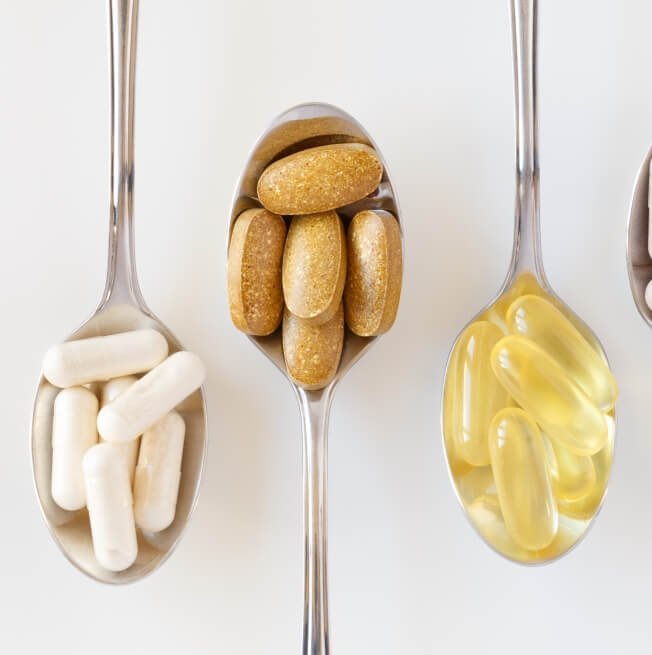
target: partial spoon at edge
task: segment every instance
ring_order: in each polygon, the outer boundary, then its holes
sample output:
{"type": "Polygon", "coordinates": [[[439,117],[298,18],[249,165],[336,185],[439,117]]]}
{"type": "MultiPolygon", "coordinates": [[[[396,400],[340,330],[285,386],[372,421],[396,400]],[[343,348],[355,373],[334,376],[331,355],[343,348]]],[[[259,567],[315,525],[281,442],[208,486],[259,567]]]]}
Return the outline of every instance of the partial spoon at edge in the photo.
{"type": "MultiPolygon", "coordinates": [[[[86,338],[148,327],[156,329],[166,337],[171,353],[184,348],[169,330],[148,308],[142,296],[137,279],[134,248],[133,217],[133,190],[134,178],[133,155],[133,128],[138,0],[108,0],[110,66],[111,140],[111,190],[108,268],[105,288],[98,307],[90,318],[66,340],[86,338]]],[[[177,408],[186,423],[181,479],[176,514],[172,525],[158,533],[138,534],[139,553],[136,561],[130,568],[118,573],[103,569],[94,558],[87,510],[67,511],[55,504],[50,492],[52,456],[51,443],[53,404],[59,390],[41,376],[34,404],[31,428],[31,456],[35,489],[44,518],[54,540],[71,563],[88,576],[100,582],[117,584],[136,581],[158,568],[170,555],[179,541],[197,500],[206,451],[207,435],[206,409],[203,389],[197,390],[177,408]]]]}
{"type": "Polygon", "coordinates": [[[513,561],[532,564],[554,560],[569,551],[583,536],[603,503],[612,462],[615,425],[615,410],[610,411],[611,420],[606,423],[608,430],[607,446],[593,457],[594,466],[600,466],[604,486],[594,488],[590,499],[583,504],[566,506],[566,511],[577,516],[559,515],[559,532],[549,547],[537,551],[529,551],[520,547],[512,548],[503,523],[502,529],[496,519],[497,508],[487,503],[476,508],[492,528],[483,530],[469,514],[470,497],[477,493],[484,503],[493,479],[491,470],[484,467],[470,470],[471,477],[464,486],[460,482],[460,474],[454,470],[454,453],[446,427],[446,387],[451,371],[451,360],[457,343],[468,326],[477,320],[488,319],[499,323],[512,300],[525,294],[533,294],[547,299],[562,313],[608,365],[605,353],[598,339],[590,329],[553,291],[545,275],[540,243],[539,198],[538,124],[536,102],[536,54],[537,0],[511,0],[516,122],[516,197],[514,242],[511,262],[505,281],[494,299],[466,325],[455,340],[447,361],[442,398],[441,428],[449,475],[457,497],[471,523],[487,544],[500,554],[513,561]],[[591,516],[582,516],[583,512],[591,516]]]}
{"type": "MultiPolygon", "coordinates": [[[[339,381],[379,337],[361,338],[346,330],[340,364],[334,379],[323,389],[308,391],[293,383],[287,373],[282,348],[281,329],[266,337],[247,336],[287,378],[296,393],[302,418],[303,447],[304,524],[305,532],[303,655],[327,655],[330,649],[327,591],[327,442],[328,421],[333,394],[339,381]]],[[[264,168],[273,161],[300,149],[332,143],[354,141],[372,146],[383,164],[384,172],[379,187],[370,197],[336,210],[347,219],[362,210],[383,210],[391,212],[399,223],[403,243],[403,227],[398,203],[385,162],[380,151],[364,128],[351,116],[334,106],[318,103],[311,103],[293,107],[274,119],[253,147],[235,189],[227,245],[227,253],[235,219],[246,209],[261,206],[256,195],[256,183],[264,168]]]]}

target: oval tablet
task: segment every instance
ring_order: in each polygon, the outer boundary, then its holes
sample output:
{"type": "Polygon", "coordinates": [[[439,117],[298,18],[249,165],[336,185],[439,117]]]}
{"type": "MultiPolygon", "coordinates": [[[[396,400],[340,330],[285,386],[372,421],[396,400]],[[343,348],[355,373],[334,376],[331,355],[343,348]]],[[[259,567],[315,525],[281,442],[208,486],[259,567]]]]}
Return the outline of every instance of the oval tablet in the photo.
{"type": "Polygon", "coordinates": [[[231,317],[235,326],[242,331],[253,335],[264,336],[273,333],[282,321],[283,295],[281,279],[281,270],[286,231],[286,225],[283,218],[264,209],[248,209],[238,216],[234,225],[228,253],[228,292],[231,317]]]}
{"type": "Polygon", "coordinates": [[[379,335],[388,331],[394,323],[399,303],[402,279],[402,253],[400,231],[396,219],[387,212],[363,211],[355,215],[349,226],[347,236],[347,253],[348,263],[344,297],[345,319],[350,330],[360,336],[366,337],[379,335]]]}
{"type": "Polygon", "coordinates": [[[138,550],[131,489],[127,472],[122,455],[111,444],[98,444],[87,451],[83,461],[83,472],[86,488],[88,508],[94,552],[97,560],[103,568],[113,571],[121,571],[132,565],[136,558],[138,550]]]}
{"type": "Polygon", "coordinates": [[[318,326],[312,325],[293,315],[286,308],[283,321],[283,352],[288,373],[293,382],[306,389],[313,390],[325,387],[334,377],[338,367],[342,350],[344,334],[344,322],[342,305],[341,303],[334,317],[328,322],[318,326]]]}
{"type": "Polygon", "coordinates": [[[109,335],[66,342],[52,347],[46,353],[43,363],[43,373],[47,380],[56,386],[65,388],[97,381],[101,381],[149,370],[164,360],[168,353],[168,345],[164,336],[153,329],[143,329],[109,335]]]}
{"type": "Polygon", "coordinates": [[[528,550],[539,550],[549,545],[556,535],[558,527],[558,513],[553,497],[551,480],[546,461],[543,439],[537,425],[527,413],[518,408],[507,408],[499,412],[492,421],[488,433],[490,459],[499,501],[507,530],[516,543],[528,550]]]}
{"type": "Polygon", "coordinates": [[[52,467],[51,490],[52,498],[62,508],[70,511],[82,509],[86,504],[86,495],[82,471],[82,459],[87,450],[98,441],[96,423],[98,408],[98,400],[94,393],[84,387],[72,387],[59,391],[54,403],[52,437],[52,467]]]}
{"type": "Polygon", "coordinates": [[[287,237],[283,259],[282,279],[285,302],[289,311],[296,316],[314,325],[319,325],[328,321],[336,314],[341,301],[347,272],[346,249],[346,240],[342,223],[335,211],[295,217],[291,221],[287,237]]]}
{"type": "Polygon", "coordinates": [[[174,519],[181,475],[181,468],[185,431],[185,422],[177,412],[173,410],[143,433],[134,484],[134,511],[136,523],[141,529],[158,533],[168,527],[174,519]]]}
{"type": "Polygon", "coordinates": [[[277,214],[288,215],[310,214],[335,209],[362,199],[375,190],[381,181],[383,170],[382,164],[374,149],[364,144],[349,143],[322,146],[299,151],[273,163],[265,169],[258,180],[257,189],[258,198],[265,208],[277,214]]]}
{"type": "Polygon", "coordinates": [[[137,381],[112,402],[101,409],[97,418],[97,425],[100,435],[108,441],[115,442],[128,441],[135,438],[173,409],[179,403],[201,386],[205,376],[205,367],[199,356],[187,351],[180,351],[172,355],[137,381]]]}

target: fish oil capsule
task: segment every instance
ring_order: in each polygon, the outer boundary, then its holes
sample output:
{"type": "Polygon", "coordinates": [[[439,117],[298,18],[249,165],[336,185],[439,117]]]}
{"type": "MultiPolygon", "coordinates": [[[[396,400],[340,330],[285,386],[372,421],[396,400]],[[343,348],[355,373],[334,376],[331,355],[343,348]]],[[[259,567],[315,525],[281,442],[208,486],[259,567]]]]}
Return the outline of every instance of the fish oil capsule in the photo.
{"type": "Polygon", "coordinates": [[[66,342],[52,347],[46,353],[43,363],[43,371],[45,378],[54,385],[62,388],[90,383],[142,372],[151,369],[165,359],[168,353],[168,344],[162,334],[152,329],[143,329],[109,335],[66,342]]]}
{"type": "Polygon", "coordinates": [[[173,410],[143,433],[134,484],[134,511],[136,523],[141,529],[152,532],[158,532],[168,527],[174,519],[181,475],[181,468],[185,431],[185,422],[177,412],[173,410]]]}
{"type": "MultiPolygon", "coordinates": [[[[103,407],[107,405],[133,384],[138,379],[134,376],[123,376],[109,381],[104,384],[101,394],[101,406],[103,407]]],[[[129,474],[130,484],[133,484],[135,469],[138,456],[139,442],[139,437],[125,442],[115,442],[111,444],[120,451],[124,459],[129,474]]],[[[100,442],[105,442],[104,438],[100,437],[100,442]]]]}
{"type": "Polygon", "coordinates": [[[558,515],[552,492],[550,476],[546,463],[543,439],[537,425],[527,413],[518,408],[508,408],[499,412],[494,418],[489,428],[489,449],[492,469],[498,497],[507,530],[516,543],[528,550],[539,550],[549,545],[556,535],[558,526],[558,515]]]}
{"type": "Polygon", "coordinates": [[[280,215],[301,215],[328,211],[361,200],[377,188],[382,178],[383,168],[377,153],[369,146],[357,143],[348,143],[319,146],[296,152],[273,163],[264,170],[257,183],[258,198],[266,209],[280,215]]]}
{"type": "Polygon", "coordinates": [[[591,459],[595,472],[595,483],[588,494],[576,500],[558,500],[558,506],[559,512],[573,519],[588,520],[592,518],[599,508],[607,488],[613,457],[613,449],[615,430],[615,423],[613,417],[605,414],[605,420],[608,426],[608,435],[607,442],[603,449],[593,455],[591,459]]]}
{"type": "Polygon", "coordinates": [[[70,387],[59,392],[54,402],[52,440],[52,468],[51,491],[53,500],[62,508],[71,511],[78,510],[86,506],[86,495],[82,471],[82,460],[86,451],[98,441],[96,423],[98,408],[98,400],[94,393],[84,387],[70,387]]]}
{"type": "Polygon", "coordinates": [[[320,325],[329,321],[336,313],[341,301],[347,272],[346,239],[342,222],[334,211],[324,213],[293,217],[287,237],[283,259],[282,272],[283,293],[287,307],[292,314],[314,325],[320,325]]]}
{"type": "Polygon", "coordinates": [[[446,381],[444,427],[452,436],[452,441],[456,455],[474,466],[485,466],[489,464],[489,454],[487,438],[489,425],[496,413],[508,404],[508,393],[498,382],[491,366],[491,351],[504,336],[500,329],[486,321],[476,321],[468,326],[456,342],[451,358],[446,381]]]}
{"type": "Polygon", "coordinates": [[[402,279],[402,251],[400,231],[397,221],[389,212],[379,211],[363,211],[357,213],[351,221],[347,234],[348,275],[346,281],[344,295],[345,321],[351,331],[360,336],[366,337],[379,335],[388,331],[393,325],[399,305],[402,279]]]}
{"type": "Polygon", "coordinates": [[[281,268],[286,232],[286,225],[283,218],[264,209],[248,209],[238,216],[234,225],[228,252],[228,288],[229,304],[232,321],[237,328],[247,333],[259,336],[269,335],[277,329],[282,318],[283,298],[281,279],[281,268]]]}
{"type": "Polygon", "coordinates": [[[562,366],[530,339],[517,335],[512,335],[504,338],[495,345],[491,355],[491,363],[496,377],[514,399],[541,427],[549,437],[559,441],[572,452],[578,455],[590,455],[598,451],[605,445],[607,438],[607,426],[603,414],[566,373],[562,366]]]}
{"type": "Polygon", "coordinates": [[[509,333],[522,335],[535,342],[561,365],[567,373],[601,411],[607,411],[614,406],[617,398],[617,389],[614,377],[602,357],[594,350],[562,312],[545,299],[534,295],[525,295],[514,301],[507,311],[506,323],[509,333]]]}
{"type": "Polygon", "coordinates": [[[86,488],[88,508],[94,552],[97,560],[102,567],[111,571],[122,571],[132,565],[136,558],[138,550],[133,510],[132,493],[127,471],[122,454],[109,443],[95,445],[88,450],[83,459],[83,474],[86,488]]]}
{"type": "Polygon", "coordinates": [[[543,435],[546,454],[552,481],[553,494],[557,499],[570,500],[575,500],[589,494],[596,481],[596,475],[594,466],[590,456],[579,456],[571,452],[560,443],[550,439],[543,435]]]}
{"type": "Polygon", "coordinates": [[[205,367],[199,356],[187,351],[175,353],[134,383],[113,401],[101,409],[97,418],[98,431],[103,438],[112,442],[122,442],[134,439],[170,411],[179,403],[202,385],[205,375],[205,367]]]}

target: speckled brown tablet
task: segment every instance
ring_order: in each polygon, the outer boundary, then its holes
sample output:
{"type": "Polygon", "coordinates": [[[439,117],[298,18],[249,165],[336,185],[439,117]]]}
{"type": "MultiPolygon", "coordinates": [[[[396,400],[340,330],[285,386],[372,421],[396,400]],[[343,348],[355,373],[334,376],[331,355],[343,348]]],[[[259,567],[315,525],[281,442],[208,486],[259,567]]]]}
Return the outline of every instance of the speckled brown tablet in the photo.
{"type": "Polygon", "coordinates": [[[394,322],[398,308],[402,281],[402,253],[400,231],[396,220],[389,212],[362,211],[355,215],[349,226],[347,236],[348,274],[344,293],[345,315],[347,325],[352,332],[363,337],[379,335],[389,330],[394,322]]]}
{"type": "Polygon", "coordinates": [[[346,238],[342,222],[335,211],[294,217],[291,222],[287,237],[283,259],[282,279],[285,302],[289,310],[296,316],[314,325],[325,323],[333,317],[341,301],[346,275],[346,238]]]}
{"type": "Polygon", "coordinates": [[[332,210],[362,199],[376,189],[381,180],[383,169],[379,158],[372,148],[364,144],[348,143],[321,146],[300,151],[274,162],[264,170],[258,181],[257,192],[260,201],[269,211],[286,215],[302,215],[332,210]]]}
{"type": "Polygon", "coordinates": [[[228,290],[230,311],[233,322],[237,328],[249,334],[261,336],[271,334],[280,324],[283,307],[283,298],[281,278],[281,268],[286,232],[286,225],[283,218],[264,209],[255,208],[244,211],[236,220],[232,233],[228,255],[228,290]]]}
{"type": "Polygon", "coordinates": [[[339,365],[343,345],[344,329],[343,307],[341,301],[333,318],[328,322],[318,326],[311,325],[291,314],[286,307],[283,320],[283,349],[287,370],[290,377],[295,383],[309,390],[324,388],[334,377],[339,365]]]}

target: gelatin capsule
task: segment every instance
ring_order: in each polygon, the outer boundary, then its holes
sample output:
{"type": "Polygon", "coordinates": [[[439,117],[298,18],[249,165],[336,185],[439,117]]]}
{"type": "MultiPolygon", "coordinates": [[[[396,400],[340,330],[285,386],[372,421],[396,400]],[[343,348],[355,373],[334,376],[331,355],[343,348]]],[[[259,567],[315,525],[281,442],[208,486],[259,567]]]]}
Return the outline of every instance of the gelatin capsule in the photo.
{"type": "Polygon", "coordinates": [[[615,429],[615,422],[612,416],[605,414],[605,420],[608,426],[608,436],[606,446],[591,457],[594,468],[596,479],[590,493],[575,501],[558,500],[558,506],[559,512],[573,519],[586,520],[590,519],[594,516],[600,505],[604,496],[607,486],[610,473],[613,455],[613,448],[615,429]]]}
{"type": "Polygon", "coordinates": [[[591,457],[575,455],[558,442],[550,439],[543,435],[547,458],[551,477],[553,493],[557,499],[570,500],[576,500],[588,494],[591,490],[596,481],[595,469],[591,457]]]}
{"type": "Polygon", "coordinates": [[[556,535],[558,526],[558,514],[553,496],[550,475],[546,462],[545,449],[541,432],[532,418],[521,409],[508,408],[499,412],[494,418],[489,428],[489,449],[492,469],[499,501],[507,530],[516,543],[528,550],[539,550],[549,545],[556,535]]]}
{"type": "Polygon", "coordinates": [[[601,411],[607,411],[614,406],[617,398],[617,388],[613,375],[599,353],[594,350],[573,325],[558,309],[545,299],[534,295],[525,295],[514,301],[507,311],[506,324],[508,332],[512,334],[519,334],[535,342],[561,365],[567,373],[601,411]]]}
{"type": "Polygon", "coordinates": [[[510,335],[498,342],[492,351],[491,358],[492,367],[499,381],[516,401],[541,427],[549,437],[559,441],[576,455],[591,455],[603,448],[607,440],[607,426],[604,415],[566,373],[563,367],[534,342],[520,335],[510,335]]]}
{"type": "Polygon", "coordinates": [[[465,461],[475,466],[485,466],[489,464],[489,454],[487,441],[488,427],[495,414],[508,404],[508,394],[498,382],[491,367],[490,356],[493,348],[504,336],[500,329],[486,321],[478,321],[469,325],[456,342],[451,358],[446,382],[444,426],[452,435],[452,441],[456,454],[465,461]]]}

